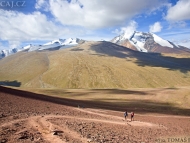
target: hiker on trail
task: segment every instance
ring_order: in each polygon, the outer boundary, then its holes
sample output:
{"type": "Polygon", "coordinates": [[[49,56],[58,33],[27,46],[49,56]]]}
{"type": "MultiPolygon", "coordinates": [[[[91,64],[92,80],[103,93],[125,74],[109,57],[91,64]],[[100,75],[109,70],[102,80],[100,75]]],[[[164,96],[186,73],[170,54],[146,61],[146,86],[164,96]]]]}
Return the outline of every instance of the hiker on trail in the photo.
{"type": "Polygon", "coordinates": [[[124,112],[125,121],[128,115],[127,110],[124,112]]]}
{"type": "Polygon", "coordinates": [[[134,122],[134,112],[131,112],[131,122],[133,120],[134,122]]]}

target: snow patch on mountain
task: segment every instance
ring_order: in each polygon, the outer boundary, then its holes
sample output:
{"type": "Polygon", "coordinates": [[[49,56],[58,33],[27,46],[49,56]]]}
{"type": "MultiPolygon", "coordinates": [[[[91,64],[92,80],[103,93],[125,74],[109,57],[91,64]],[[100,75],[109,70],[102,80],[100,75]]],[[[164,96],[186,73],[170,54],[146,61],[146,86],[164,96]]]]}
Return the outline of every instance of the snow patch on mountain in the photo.
{"type": "Polygon", "coordinates": [[[17,52],[28,50],[33,46],[30,44],[28,45],[23,47],[17,50],[17,52]]]}
{"type": "Polygon", "coordinates": [[[120,40],[130,39],[133,34],[134,36],[134,32],[125,32],[122,36],[120,40]]]}
{"type": "Polygon", "coordinates": [[[1,50],[1,57],[5,57],[13,54],[19,51],[17,50],[19,49],[14,48],[13,49],[1,50]]]}
{"type": "Polygon", "coordinates": [[[76,38],[70,38],[66,39],[62,39],[54,40],[43,45],[51,45],[55,44],[66,45],[72,45],[79,44],[76,42],[80,39],[76,38]]]}
{"type": "Polygon", "coordinates": [[[65,39],[64,43],[62,44],[67,45],[73,45],[78,44],[77,41],[79,39],[68,38],[70,39],[65,39]]]}
{"type": "Polygon", "coordinates": [[[136,47],[138,51],[147,52],[148,52],[144,47],[146,41],[147,35],[145,35],[141,32],[134,32],[132,36],[131,34],[129,41],[136,47]]]}
{"type": "Polygon", "coordinates": [[[41,50],[45,50],[57,47],[61,46],[60,45],[59,43],[52,43],[54,44],[44,45],[36,45],[38,46],[35,45],[30,47],[29,52],[39,50],[40,51],[41,50]]]}
{"type": "Polygon", "coordinates": [[[44,44],[42,45],[47,45],[58,44],[62,45],[62,41],[63,43],[65,39],[57,39],[59,40],[54,40],[50,42],[44,44]]]}
{"type": "Polygon", "coordinates": [[[154,37],[154,41],[162,46],[164,46],[168,47],[173,48],[173,44],[172,46],[167,40],[165,40],[154,34],[151,35],[154,37]]]}
{"type": "Polygon", "coordinates": [[[69,38],[67,39],[60,39],[54,40],[52,41],[39,46],[33,46],[29,49],[29,53],[31,51],[41,50],[45,50],[54,48],[58,47],[61,48],[62,46],[66,47],[64,46],[68,47],[73,46],[78,44],[77,42],[81,39],[75,38],[69,38]]]}

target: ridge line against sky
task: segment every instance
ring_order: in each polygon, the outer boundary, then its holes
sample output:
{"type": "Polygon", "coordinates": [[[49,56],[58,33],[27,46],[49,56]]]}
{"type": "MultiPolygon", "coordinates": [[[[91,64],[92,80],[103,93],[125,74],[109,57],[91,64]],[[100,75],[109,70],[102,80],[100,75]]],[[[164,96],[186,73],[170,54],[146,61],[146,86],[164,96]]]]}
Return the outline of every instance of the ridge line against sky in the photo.
{"type": "Polygon", "coordinates": [[[190,48],[190,0],[132,0],[91,0],[28,0],[24,1],[18,0],[0,0],[0,50],[4,49],[17,48],[31,44],[41,44],[56,39],[61,38],[63,39],[71,37],[75,38],[76,37],[88,40],[110,40],[116,36],[124,32],[131,32],[135,30],[139,31],[156,33],[159,36],[167,40],[186,46],[190,48]]]}

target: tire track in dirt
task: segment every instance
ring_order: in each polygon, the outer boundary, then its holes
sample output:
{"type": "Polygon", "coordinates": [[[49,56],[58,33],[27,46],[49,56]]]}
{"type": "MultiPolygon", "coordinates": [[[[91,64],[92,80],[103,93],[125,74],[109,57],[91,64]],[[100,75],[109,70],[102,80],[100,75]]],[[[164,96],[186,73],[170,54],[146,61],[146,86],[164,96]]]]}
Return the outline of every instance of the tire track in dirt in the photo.
{"type": "MultiPolygon", "coordinates": [[[[28,122],[31,127],[32,125],[34,129],[35,127],[42,135],[45,139],[46,140],[50,142],[59,143],[63,143],[67,142],[67,138],[72,139],[73,139],[78,142],[85,142],[87,139],[82,138],[80,135],[73,131],[68,129],[66,126],[62,127],[59,126],[51,123],[51,122],[48,121],[48,119],[57,118],[56,116],[47,116],[41,117],[43,116],[40,116],[36,117],[30,118],[29,122],[28,122]],[[63,136],[57,135],[60,133],[65,135],[63,136]],[[64,140],[65,138],[65,142],[64,140]]],[[[62,118],[64,117],[62,116],[61,116],[62,118]]]]}
{"type": "Polygon", "coordinates": [[[3,123],[5,124],[0,125],[0,128],[11,126],[14,124],[24,122],[26,123],[21,126],[25,126],[25,129],[23,130],[17,131],[19,132],[15,134],[19,134],[21,132],[26,131],[30,131],[31,129],[32,128],[41,134],[44,140],[47,142],[60,143],[65,143],[69,141],[67,140],[74,140],[74,142],[78,142],[85,143],[87,142],[87,138],[82,137],[81,135],[74,131],[70,130],[67,126],[61,127],[50,122],[49,119],[53,119],[55,120],[58,118],[75,118],[71,116],[63,116],[49,115],[47,116],[32,116],[26,119],[20,119],[12,121],[8,123],[3,123]]]}

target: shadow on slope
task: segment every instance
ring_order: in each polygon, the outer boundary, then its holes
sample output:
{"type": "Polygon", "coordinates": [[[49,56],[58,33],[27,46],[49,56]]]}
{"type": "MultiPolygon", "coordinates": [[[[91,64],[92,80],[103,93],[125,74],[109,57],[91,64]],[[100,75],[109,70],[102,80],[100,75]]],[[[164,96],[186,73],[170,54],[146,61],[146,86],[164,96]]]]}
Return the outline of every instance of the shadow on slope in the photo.
{"type": "Polygon", "coordinates": [[[94,91],[106,91],[106,93],[111,94],[122,94],[126,95],[128,94],[143,95],[147,95],[147,92],[141,91],[129,90],[115,89],[91,89],[94,91]]]}
{"type": "Polygon", "coordinates": [[[167,68],[170,70],[179,70],[183,73],[188,73],[186,72],[190,71],[190,58],[179,58],[162,56],[160,53],[146,53],[135,51],[132,50],[122,46],[109,42],[104,41],[97,44],[92,45],[90,49],[94,51],[98,54],[102,55],[103,54],[109,56],[111,56],[121,58],[135,58],[137,59],[136,63],[140,66],[145,66],[160,67],[167,68]]]}
{"type": "MultiPolygon", "coordinates": [[[[181,115],[190,116],[190,109],[184,109],[177,107],[176,107],[172,104],[166,103],[162,103],[154,102],[146,100],[129,100],[121,102],[121,101],[108,102],[102,101],[95,101],[97,100],[91,101],[78,100],[68,99],[64,98],[47,96],[47,95],[33,93],[25,91],[18,90],[0,86],[0,92],[6,93],[10,94],[14,96],[20,96],[20,97],[32,99],[44,101],[58,104],[70,106],[74,107],[78,107],[78,106],[86,108],[95,108],[108,109],[118,111],[122,111],[126,110],[133,111],[140,113],[158,113],[174,115],[181,115]]],[[[28,103],[24,103],[22,104],[26,104],[28,103]]]]}
{"type": "Polygon", "coordinates": [[[38,91],[41,93],[44,92],[49,95],[56,95],[60,96],[64,95],[68,95],[68,94],[75,98],[76,97],[89,95],[90,97],[93,94],[101,94],[101,92],[102,92],[106,94],[120,94],[127,95],[131,94],[138,95],[151,95],[151,93],[149,93],[142,91],[129,90],[117,89],[91,89],[87,92],[76,92],[68,91],[67,89],[63,90],[65,89],[56,89],[56,90],[54,89],[50,90],[52,89],[45,90],[43,89],[42,91],[38,91]]]}
{"type": "Polygon", "coordinates": [[[19,87],[21,86],[21,82],[16,81],[18,80],[10,81],[6,80],[8,81],[0,81],[0,85],[8,86],[19,87]]]}

